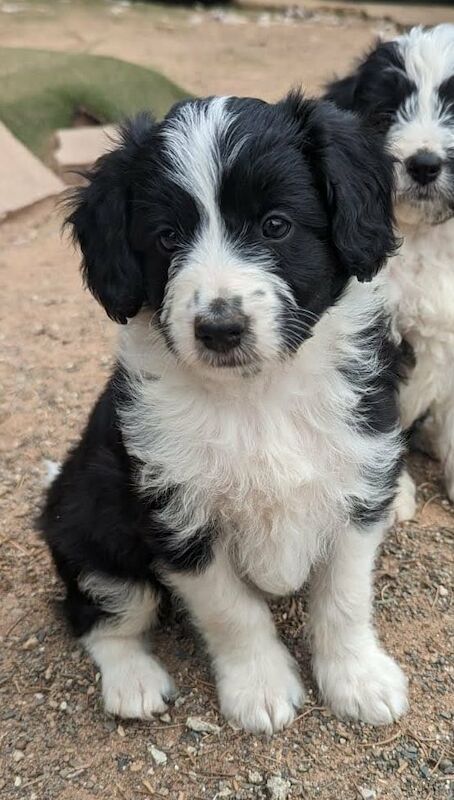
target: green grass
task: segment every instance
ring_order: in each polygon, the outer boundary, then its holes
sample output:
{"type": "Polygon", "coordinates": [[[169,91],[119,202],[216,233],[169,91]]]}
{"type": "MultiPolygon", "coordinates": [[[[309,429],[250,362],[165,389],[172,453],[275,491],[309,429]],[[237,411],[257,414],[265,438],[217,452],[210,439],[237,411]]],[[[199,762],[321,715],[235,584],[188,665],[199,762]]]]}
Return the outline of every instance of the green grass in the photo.
{"type": "Polygon", "coordinates": [[[57,129],[71,126],[76,110],[83,108],[104,123],[115,122],[140,110],[151,109],[157,117],[162,117],[174,102],[188,96],[188,93],[155,71],[113,58],[80,54],[71,54],[20,48],[0,48],[0,118],[21,141],[41,158],[47,156],[51,134],[57,129]]]}

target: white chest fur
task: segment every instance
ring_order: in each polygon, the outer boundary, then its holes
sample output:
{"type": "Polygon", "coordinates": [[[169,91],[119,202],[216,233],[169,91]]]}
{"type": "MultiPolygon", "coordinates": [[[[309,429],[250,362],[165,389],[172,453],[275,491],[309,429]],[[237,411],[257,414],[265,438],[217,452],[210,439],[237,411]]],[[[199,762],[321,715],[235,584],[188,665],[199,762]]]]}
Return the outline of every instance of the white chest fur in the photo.
{"type": "Polygon", "coordinates": [[[437,226],[423,226],[419,229],[412,227],[403,230],[404,241],[400,251],[387,268],[387,286],[390,308],[398,335],[404,338],[412,345],[423,379],[416,392],[427,395],[429,405],[430,397],[449,398],[454,390],[454,218],[437,226]]]}
{"type": "Polygon", "coordinates": [[[368,369],[368,354],[355,349],[355,335],[371,318],[371,290],[355,284],[353,292],[362,294],[362,304],[348,297],[318,323],[314,336],[301,347],[299,353],[285,364],[277,364],[271,371],[248,378],[205,379],[171,362],[160,340],[155,341],[150,353],[144,356],[142,326],[151,322],[143,318],[129,328],[121,357],[135,377],[131,380],[135,400],[121,416],[128,450],[142,461],[142,490],[172,489],[172,498],[161,516],[183,539],[213,524],[233,553],[239,570],[265,591],[280,595],[297,589],[304,581],[313,563],[343,527],[349,524],[350,497],[371,498],[377,489],[367,482],[367,465],[395,457],[395,451],[383,437],[365,435],[354,428],[352,411],[359,400],[355,388],[338,369],[343,360],[359,361],[362,369],[368,369]],[[143,378],[144,358],[149,373],[159,376],[158,380],[143,378]],[[363,309],[355,319],[354,308],[363,309]]]}
{"type": "Polygon", "coordinates": [[[425,338],[453,341],[454,331],[454,219],[437,226],[423,226],[419,229],[415,228],[403,229],[404,240],[398,255],[390,261],[387,270],[389,281],[390,296],[400,332],[414,344],[425,338]]]}

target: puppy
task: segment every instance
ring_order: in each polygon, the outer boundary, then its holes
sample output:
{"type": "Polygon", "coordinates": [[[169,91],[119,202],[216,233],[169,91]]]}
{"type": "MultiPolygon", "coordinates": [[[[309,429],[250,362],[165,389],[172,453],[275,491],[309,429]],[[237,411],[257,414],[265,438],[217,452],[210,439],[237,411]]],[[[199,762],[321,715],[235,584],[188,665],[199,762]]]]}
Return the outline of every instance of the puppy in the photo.
{"type": "MultiPolygon", "coordinates": [[[[380,43],[360,63],[354,73],[328,87],[328,96],[341,107],[357,111],[385,135],[387,144],[396,162],[395,214],[404,241],[397,257],[387,267],[387,293],[397,335],[412,346],[415,357],[415,367],[400,393],[402,422],[407,429],[421,417],[425,417],[418,433],[419,444],[423,449],[435,452],[442,462],[449,499],[454,502],[454,130],[454,26],[445,24],[431,29],[415,28],[391,42],[380,43]]],[[[414,511],[414,488],[407,478],[399,515],[404,518],[412,516],[414,511]]]]}
{"type": "Polygon", "coordinates": [[[379,284],[366,285],[395,247],[392,223],[392,162],[354,116],[295,93],[273,106],[255,99],[213,98],[178,104],[161,124],[144,114],[124,127],[118,148],[102,157],[77,195],[68,221],[82,250],[84,280],[111,318],[121,324],[118,366],[92,413],[85,431],[50,489],[40,523],[67,591],[65,606],[70,623],[101,670],[105,709],[120,716],[147,718],[163,711],[174,689],[170,678],[149,650],[144,637],[156,615],[162,585],[183,601],[206,641],[213,664],[222,712],[249,731],[271,733],[289,725],[305,696],[294,661],[278,637],[265,597],[295,593],[311,575],[310,624],[314,672],[323,698],[337,714],[377,724],[390,723],[406,710],[406,681],[399,667],[381,648],[371,623],[372,571],[375,553],[387,526],[401,464],[394,349],[388,337],[379,284]]]}

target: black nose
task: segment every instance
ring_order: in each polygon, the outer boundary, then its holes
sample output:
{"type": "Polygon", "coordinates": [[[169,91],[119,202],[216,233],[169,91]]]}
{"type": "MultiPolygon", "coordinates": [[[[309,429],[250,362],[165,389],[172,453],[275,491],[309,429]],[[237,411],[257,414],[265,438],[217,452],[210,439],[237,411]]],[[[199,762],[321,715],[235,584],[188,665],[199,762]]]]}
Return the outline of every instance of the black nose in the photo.
{"type": "Polygon", "coordinates": [[[227,352],[240,345],[246,326],[244,317],[238,313],[236,316],[218,318],[212,317],[196,317],[194,324],[195,338],[203,343],[206,348],[218,352],[227,352]]]}
{"type": "Polygon", "coordinates": [[[441,170],[442,164],[441,158],[433,152],[426,150],[421,150],[406,160],[406,167],[409,174],[418,184],[423,185],[429,184],[436,180],[441,170]]]}

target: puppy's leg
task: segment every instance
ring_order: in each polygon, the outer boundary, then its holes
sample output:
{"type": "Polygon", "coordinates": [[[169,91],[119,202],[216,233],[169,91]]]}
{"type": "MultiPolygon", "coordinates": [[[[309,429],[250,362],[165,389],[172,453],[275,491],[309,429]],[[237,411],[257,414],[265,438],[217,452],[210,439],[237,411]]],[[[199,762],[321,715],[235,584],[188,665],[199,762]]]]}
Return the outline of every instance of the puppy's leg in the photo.
{"type": "Polygon", "coordinates": [[[278,638],[269,608],[263,598],[236,576],[226,554],[219,549],[210,565],[201,573],[173,573],[168,576],[169,583],[184,600],[205,638],[213,661],[222,713],[250,731],[270,734],[283,728],[294,719],[295,709],[304,702],[304,691],[299,679],[294,661],[278,638]]]}
{"type": "Polygon", "coordinates": [[[412,520],[416,514],[416,486],[407,469],[403,469],[398,481],[397,490],[397,494],[394,503],[394,508],[395,518],[397,522],[402,522],[412,520]]]}
{"type": "Polygon", "coordinates": [[[434,415],[437,425],[437,439],[436,443],[438,452],[443,468],[446,488],[449,499],[454,503],[454,398],[448,397],[442,402],[437,402],[434,407],[434,415]]]}
{"type": "Polygon", "coordinates": [[[372,623],[372,583],[371,576],[376,549],[381,541],[383,529],[382,524],[373,530],[359,532],[353,528],[340,533],[335,547],[324,563],[320,564],[313,577],[310,595],[310,629],[313,651],[313,665],[315,676],[323,698],[338,716],[359,719],[372,724],[387,724],[400,717],[407,709],[407,680],[399,667],[380,647],[372,623]]]}
{"type": "Polygon", "coordinates": [[[436,390],[436,380],[433,374],[432,364],[427,356],[419,355],[416,365],[407,382],[402,384],[400,389],[399,398],[401,425],[404,430],[410,428],[416,420],[420,418],[430,407],[434,399],[434,394],[436,390]]]}
{"type": "Polygon", "coordinates": [[[152,714],[165,712],[166,702],[173,692],[172,682],[166,672],[148,651],[143,637],[156,617],[157,597],[150,586],[115,579],[93,572],[79,582],[79,589],[67,601],[67,608],[70,618],[79,615],[88,606],[98,619],[88,632],[83,635],[82,642],[100,669],[102,677],[102,691],[106,712],[126,718],[150,718],[152,714]]]}

